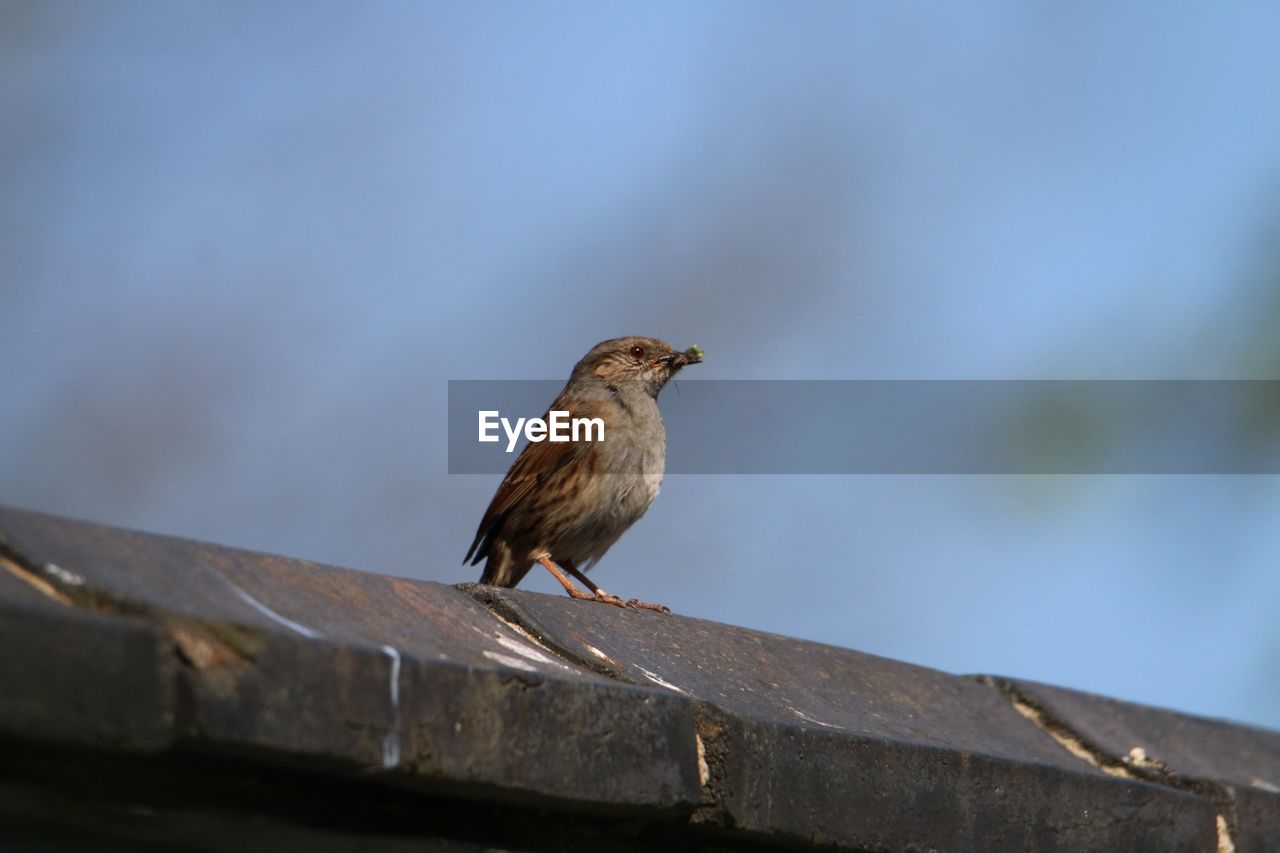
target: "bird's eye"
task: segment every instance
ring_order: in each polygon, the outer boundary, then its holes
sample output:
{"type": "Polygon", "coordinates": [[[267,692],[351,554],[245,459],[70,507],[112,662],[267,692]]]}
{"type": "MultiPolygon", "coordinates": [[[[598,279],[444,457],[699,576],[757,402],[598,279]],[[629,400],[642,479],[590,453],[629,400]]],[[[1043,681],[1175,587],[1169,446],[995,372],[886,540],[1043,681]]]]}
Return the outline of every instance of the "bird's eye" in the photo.
{"type": "Polygon", "coordinates": [[[639,345],[634,345],[630,348],[629,352],[632,357],[638,359],[642,359],[645,355],[645,348],[639,345]]]}

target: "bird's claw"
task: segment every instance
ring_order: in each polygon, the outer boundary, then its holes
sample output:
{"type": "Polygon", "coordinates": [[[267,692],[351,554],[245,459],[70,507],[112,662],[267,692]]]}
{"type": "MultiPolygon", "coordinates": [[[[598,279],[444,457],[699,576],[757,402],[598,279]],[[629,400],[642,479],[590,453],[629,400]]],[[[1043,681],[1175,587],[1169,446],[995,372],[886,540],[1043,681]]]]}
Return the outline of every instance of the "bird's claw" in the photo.
{"type": "Polygon", "coordinates": [[[644,609],[667,614],[671,613],[670,608],[665,605],[643,602],[633,598],[624,603],[626,606],[633,609],[644,609]]]}
{"type": "Polygon", "coordinates": [[[608,593],[601,589],[593,593],[584,592],[575,589],[568,593],[572,598],[608,604],[625,609],[642,609],[665,613],[671,613],[670,609],[663,605],[643,602],[635,598],[624,601],[619,597],[608,593]]]}

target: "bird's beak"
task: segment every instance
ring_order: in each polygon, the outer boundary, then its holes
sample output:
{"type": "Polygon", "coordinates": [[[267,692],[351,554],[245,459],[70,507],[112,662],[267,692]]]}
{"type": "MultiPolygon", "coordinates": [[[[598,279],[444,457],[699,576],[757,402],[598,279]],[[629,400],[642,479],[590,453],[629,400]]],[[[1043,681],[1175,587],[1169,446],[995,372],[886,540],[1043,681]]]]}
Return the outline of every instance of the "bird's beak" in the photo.
{"type": "Polygon", "coordinates": [[[677,370],[687,365],[699,363],[703,360],[700,355],[692,355],[686,352],[678,352],[670,355],[663,359],[672,371],[677,370]]]}

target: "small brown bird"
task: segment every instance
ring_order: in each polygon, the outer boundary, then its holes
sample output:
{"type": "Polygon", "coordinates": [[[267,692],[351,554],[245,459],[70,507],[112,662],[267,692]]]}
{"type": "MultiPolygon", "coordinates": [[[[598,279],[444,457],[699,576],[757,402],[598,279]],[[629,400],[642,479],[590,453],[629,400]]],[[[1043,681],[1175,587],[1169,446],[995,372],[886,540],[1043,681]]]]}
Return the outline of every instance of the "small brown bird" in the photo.
{"type": "Polygon", "coordinates": [[[603,441],[530,442],[510,468],[485,513],[464,562],[487,560],[480,583],[514,588],[537,561],[547,568],[573,598],[664,611],[668,608],[610,595],[586,577],[584,570],[601,558],[629,527],[642,517],[659,491],[666,463],[665,429],[656,399],[663,386],[685,365],[701,362],[702,352],[695,347],[681,353],[659,339],[626,336],[598,343],[577,363],[567,383],[548,411],[568,411],[571,418],[599,418],[604,422],[603,441]],[[565,573],[583,583],[591,592],[581,591],[565,573]]]}

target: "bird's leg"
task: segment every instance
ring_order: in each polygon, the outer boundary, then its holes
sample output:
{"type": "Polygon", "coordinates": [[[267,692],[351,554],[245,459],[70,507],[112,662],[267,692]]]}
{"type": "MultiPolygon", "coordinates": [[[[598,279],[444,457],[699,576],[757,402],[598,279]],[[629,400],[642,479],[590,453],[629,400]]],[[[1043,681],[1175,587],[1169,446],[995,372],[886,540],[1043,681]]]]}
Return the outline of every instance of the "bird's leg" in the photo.
{"type": "Polygon", "coordinates": [[[593,593],[586,593],[576,587],[549,556],[545,555],[538,558],[538,562],[550,571],[565,589],[569,596],[575,599],[598,601],[621,607],[627,606],[620,598],[607,594],[601,589],[585,579],[576,569],[571,568],[570,571],[593,588],[593,593]]]}
{"type": "Polygon", "coordinates": [[[601,587],[592,581],[569,560],[560,560],[561,566],[573,576],[590,589],[596,600],[602,601],[620,606],[625,606],[624,602],[618,597],[608,593],[601,587]]]}
{"type": "Polygon", "coordinates": [[[596,595],[605,594],[602,588],[597,585],[591,580],[569,560],[561,560],[560,562],[564,570],[586,586],[596,595]]]}
{"type": "MultiPolygon", "coordinates": [[[[618,598],[609,594],[589,579],[586,574],[577,569],[571,561],[562,560],[560,565],[567,571],[590,589],[598,599],[603,600],[608,599],[612,600],[618,598]]],[[[642,602],[634,598],[625,602],[625,606],[636,608],[652,610],[665,613],[670,613],[670,609],[664,605],[642,602]]]]}
{"type": "Polygon", "coordinates": [[[565,575],[558,565],[551,561],[549,556],[543,556],[538,558],[538,562],[550,571],[555,578],[560,582],[570,596],[577,599],[592,599],[594,596],[584,592],[575,586],[565,575]]]}

